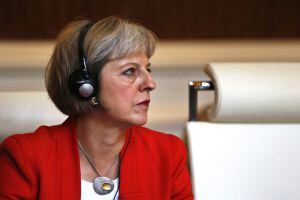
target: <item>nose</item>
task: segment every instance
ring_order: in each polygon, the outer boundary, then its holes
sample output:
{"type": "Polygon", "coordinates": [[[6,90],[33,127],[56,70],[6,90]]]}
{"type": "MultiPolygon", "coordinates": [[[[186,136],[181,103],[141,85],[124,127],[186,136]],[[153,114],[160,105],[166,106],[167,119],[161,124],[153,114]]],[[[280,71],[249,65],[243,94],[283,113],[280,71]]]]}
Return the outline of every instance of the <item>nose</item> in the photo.
{"type": "Polygon", "coordinates": [[[151,91],[155,89],[156,88],[156,84],[151,74],[148,71],[144,73],[141,86],[141,91],[151,91]]]}

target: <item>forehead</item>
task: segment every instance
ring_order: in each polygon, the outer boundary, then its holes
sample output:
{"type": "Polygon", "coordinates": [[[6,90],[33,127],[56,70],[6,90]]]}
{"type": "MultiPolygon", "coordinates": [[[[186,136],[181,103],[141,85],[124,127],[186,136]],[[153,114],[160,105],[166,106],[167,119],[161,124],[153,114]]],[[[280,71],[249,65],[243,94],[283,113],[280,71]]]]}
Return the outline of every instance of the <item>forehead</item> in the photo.
{"type": "Polygon", "coordinates": [[[114,60],[107,63],[104,67],[105,68],[110,68],[113,70],[117,70],[117,69],[127,65],[130,64],[132,64],[138,66],[148,66],[149,64],[149,60],[145,53],[141,52],[133,54],[132,54],[120,59],[114,60]]]}

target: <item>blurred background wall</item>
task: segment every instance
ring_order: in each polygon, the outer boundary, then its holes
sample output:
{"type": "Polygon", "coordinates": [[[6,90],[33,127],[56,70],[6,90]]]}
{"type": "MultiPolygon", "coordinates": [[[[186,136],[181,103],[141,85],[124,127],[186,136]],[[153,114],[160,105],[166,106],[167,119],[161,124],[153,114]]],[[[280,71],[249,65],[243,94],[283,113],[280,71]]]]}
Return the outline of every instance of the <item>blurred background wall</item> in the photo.
{"type": "Polygon", "coordinates": [[[228,39],[233,38],[253,38],[257,39],[268,38],[299,38],[300,34],[300,28],[299,24],[300,14],[300,2],[296,0],[205,0],[136,0],[32,0],[12,0],[8,1],[2,0],[0,10],[1,15],[0,22],[1,28],[0,39],[53,39],[59,30],[76,17],[87,17],[91,19],[99,19],[111,15],[118,15],[124,17],[131,18],[145,25],[152,30],[162,39],[217,39],[224,38],[228,39]]]}
{"type": "MultiPolygon", "coordinates": [[[[116,15],[134,20],[144,25],[157,34],[160,39],[156,53],[152,60],[154,68],[153,74],[158,86],[154,92],[150,110],[148,127],[167,132],[171,132],[182,137],[185,123],[188,118],[188,95],[187,84],[189,80],[209,79],[203,71],[205,64],[209,62],[262,62],[300,61],[300,1],[294,0],[189,0],[182,1],[176,0],[130,0],[126,1],[114,0],[19,0],[2,0],[0,10],[0,92],[21,91],[44,91],[43,75],[46,64],[51,54],[55,37],[59,31],[71,21],[77,18],[86,18],[97,20],[110,15],[116,15]]],[[[0,134],[4,137],[14,131],[14,122],[4,124],[0,119],[0,134]],[[1,131],[1,126],[12,126],[12,131],[1,131]]],[[[213,93],[203,95],[199,103],[203,108],[209,105],[213,100],[213,93]]],[[[0,108],[0,117],[5,118],[3,112],[5,105],[0,108]]]]}

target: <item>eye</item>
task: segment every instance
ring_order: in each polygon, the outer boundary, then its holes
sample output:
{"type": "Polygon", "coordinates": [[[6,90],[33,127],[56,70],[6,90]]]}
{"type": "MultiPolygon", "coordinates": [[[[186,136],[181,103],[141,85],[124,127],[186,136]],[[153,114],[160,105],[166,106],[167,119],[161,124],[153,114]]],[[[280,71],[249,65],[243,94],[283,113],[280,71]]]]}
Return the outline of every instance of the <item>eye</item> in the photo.
{"type": "Polygon", "coordinates": [[[130,76],[135,75],[133,74],[137,71],[136,70],[135,68],[130,68],[128,69],[122,73],[123,75],[130,76]]]}

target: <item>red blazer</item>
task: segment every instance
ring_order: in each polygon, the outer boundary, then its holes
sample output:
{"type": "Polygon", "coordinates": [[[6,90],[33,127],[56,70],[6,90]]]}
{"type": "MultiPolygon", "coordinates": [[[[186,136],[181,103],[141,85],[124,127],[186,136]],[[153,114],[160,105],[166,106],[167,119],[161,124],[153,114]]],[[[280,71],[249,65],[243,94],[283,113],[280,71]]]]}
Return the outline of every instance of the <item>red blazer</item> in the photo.
{"type": "MultiPolygon", "coordinates": [[[[54,200],[58,199],[69,200],[79,200],[81,193],[81,183],[79,154],[76,139],[74,120],[70,119],[60,125],[48,127],[44,126],[37,129],[34,133],[14,135],[3,141],[0,147],[0,199],[29,199],[54,200]]],[[[175,136],[161,133],[141,127],[133,127],[126,131],[126,139],[125,144],[129,142],[128,148],[123,147],[120,157],[122,157],[120,169],[120,199],[131,200],[137,199],[141,200],[148,199],[155,200],[174,199],[193,199],[189,173],[186,164],[187,156],[185,147],[183,142],[175,136]]]]}

